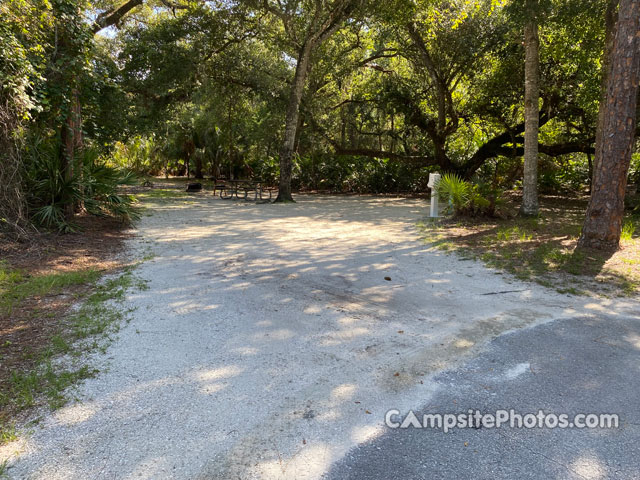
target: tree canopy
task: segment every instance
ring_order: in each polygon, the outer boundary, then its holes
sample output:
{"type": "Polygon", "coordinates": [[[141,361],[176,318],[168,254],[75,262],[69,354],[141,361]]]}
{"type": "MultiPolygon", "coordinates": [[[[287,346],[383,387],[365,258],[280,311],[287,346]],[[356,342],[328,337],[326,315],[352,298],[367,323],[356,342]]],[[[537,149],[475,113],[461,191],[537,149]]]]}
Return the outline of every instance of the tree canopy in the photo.
{"type": "MultiPolygon", "coordinates": [[[[61,152],[61,168],[72,177],[74,156],[90,148],[117,166],[131,168],[142,174],[194,174],[198,177],[257,175],[275,184],[279,177],[280,192],[289,200],[291,188],[337,191],[395,192],[424,192],[429,172],[449,172],[494,188],[511,189],[522,184],[525,141],[525,26],[530,24],[532,4],[536,4],[539,56],[538,157],[540,188],[580,190],[589,186],[606,58],[607,23],[612,3],[602,0],[393,0],[385,3],[360,0],[143,0],[86,2],[78,0],[7,0],[0,5],[0,105],[3,129],[0,142],[3,158],[12,158],[15,169],[4,168],[1,180],[26,176],[23,166],[37,141],[61,152]]],[[[16,224],[29,215],[29,204],[1,212],[6,221],[16,224]]],[[[6,204],[19,205],[23,179],[2,191],[6,204]]],[[[637,162],[631,162],[631,176],[637,176],[637,162]]]]}

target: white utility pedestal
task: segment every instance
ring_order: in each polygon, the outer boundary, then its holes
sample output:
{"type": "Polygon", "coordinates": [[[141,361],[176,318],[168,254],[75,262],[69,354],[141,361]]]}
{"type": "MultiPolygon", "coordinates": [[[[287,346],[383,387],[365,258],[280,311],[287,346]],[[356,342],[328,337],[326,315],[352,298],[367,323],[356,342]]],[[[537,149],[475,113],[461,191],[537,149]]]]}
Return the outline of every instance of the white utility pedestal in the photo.
{"type": "Polygon", "coordinates": [[[430,217],[435,218],[439,217],[438,192],[438,186],[441,176],[440,174],[435,173],[431,173],[429,176],[428,186],[431,190],[430,215],[430,217]]]}

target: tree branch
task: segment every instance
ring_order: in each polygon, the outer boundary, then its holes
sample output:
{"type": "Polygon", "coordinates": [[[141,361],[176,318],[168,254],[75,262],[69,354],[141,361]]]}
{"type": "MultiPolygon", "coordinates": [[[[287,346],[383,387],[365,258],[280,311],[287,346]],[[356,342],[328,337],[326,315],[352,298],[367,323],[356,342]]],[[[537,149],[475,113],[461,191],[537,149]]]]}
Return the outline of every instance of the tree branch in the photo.
{"type": "Polygon", "coordinates": [[[110,11],[100,13],[97,17],[92,27],[92,32],[95,34],[104,29],[116,24],[130,11],[136,7],[143,4],[144,0],[130,0],[115,9],[110,11]]]}

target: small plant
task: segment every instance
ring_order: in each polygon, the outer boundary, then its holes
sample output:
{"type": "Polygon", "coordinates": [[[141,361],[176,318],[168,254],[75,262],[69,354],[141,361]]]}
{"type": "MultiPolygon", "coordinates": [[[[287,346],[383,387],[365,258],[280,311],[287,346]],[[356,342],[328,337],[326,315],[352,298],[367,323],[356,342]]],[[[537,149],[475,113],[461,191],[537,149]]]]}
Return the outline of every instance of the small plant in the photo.
{"type": "Polygon", "coordinates": [[[0,420],[0,445],[2,445],[13,441],[17,439],[17,433],[14,424],[6,423],[0,420]]]}
{"type": "Polygon", "coordinates": [[[438,184],[439,196],[440,200],[447,202],[450,210],[453,210],[454,214],[458,216],[494,216],[500,200],[500,192],[496,189],[484,184],[473,184],[452,173],[448,173],[443,175],[438,184]]]}
{"type": "Polygon", "coordinates": [[[630,220],[629,220],[624,223],[624,224],[622,228],[621,236],[621,240],[625,241],[629,241],[633,239],[632,238],[636,228],[634,223],[630,220]]]}
{"type": "Polygon", "coordinates": [[[532,239],[532,235],[518,226],[516,226],[509,228],[503,228],[499,229],[496,235],[497,240],[500,241],[507,242],[513,240],[518,240],[523,242],[528,241],[532,239]]]}
{"type": "Polygon", "coordinates": [[[471,185],[467,182],[461,179],[457,174],[447,173],[442,176],[438,184],[438,189],[440,200],[448,202],[449,207],[453,209],[455,213],[460,213],[469,203],[471,191],[471,185]]]}

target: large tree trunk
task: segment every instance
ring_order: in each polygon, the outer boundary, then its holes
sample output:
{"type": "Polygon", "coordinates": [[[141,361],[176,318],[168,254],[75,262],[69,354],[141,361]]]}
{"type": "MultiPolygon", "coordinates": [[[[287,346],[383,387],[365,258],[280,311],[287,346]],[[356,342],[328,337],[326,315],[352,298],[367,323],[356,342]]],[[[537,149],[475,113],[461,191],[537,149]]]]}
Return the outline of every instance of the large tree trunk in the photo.
{"type": "MultiPolygon", "coordinates": [[[[605,117],[604,116],[605,109],[603,107],[607,98],[609,73],[611,65],[611,58],[614,44],[617,19],[617,8],[620,0],[608,0],[605,15],[605,44],[603,52],[602,61],[601,83],[600,88],[600,103],[598,115],[598,120],[596,132],[596,146],[602,142],[600,136],[603,130],[605,117]]],[[[590,177],[589,194],[592,190],[593,178],[593,167],[591,164],[589,173],[590,177]]]]}
{"type": "Polygon", "coordinates": [[[196,179],[202,179],[204,178],[203,169],[203,161],[202,157],[200,153],[196,153],[195,160],[195,175],[194,175],[196,179]]]}
{"type": "Polygon", "coordinates": [[[525,28],[525,119],[524,152],[523,198],[521,208],[521,214],[529,216],[536,216],[539,210],[537,185],[538,181],[538,143],[539,121],[539,40],[537,14],[538,0],[526,0],[526,14],[528,18],[525,28]]]}
{"type": "MultiPolygon", "coordinates": [[[[75,87],[71,93],[71,97],[68,108],[67,117],[62,125],[60,135],[60,165],[64,179],[70,182],[75,178],[80,179],[82,174],[82,159],[79,155],[82,145],[82,124],[80,102],[80,97],[75,87]]],[[[64,205],[64,213],[67,218],[71,218],[83,206],[80,200],[77,199],[64,205]]]]}
{"type": "Polygon", "coordinates": [[[596,147],[592,193],[578,246],[610,251],[618,249],[620,238],[624,209],[624,198],[636,127],[636,111],[638,91],[638,83],[640,79],[640,0],[621,0],[613,48],[611,53],[606,101],[601,107],[603,109],[601,129],[596,147]]]}
{"type": "MultiPolygon", "coordinates": [[[[72,117],[71,121],[73,141],[73,175],[78,181],[82,193],[84,193],[84,189],[82,183],[84,171],[83,158],[84,140],[82,128],[82,106],[80,100],[80,95],[77,88],[72,91],[72,117]]],[[[75,212],[81,211],[84,207],[84,203],[82,197],[77,199],[74,205],[75,212]]]]}
{"type": "Polygon", "coordinates": [[[305,84],[310,67],[311,57],[313,46],[312,42],[306,42],[303,46],[300,52],[293,82],[291,87],[286,118],[284,138],[280,153],[280,169],[279,192],[275,202],[293,202],[291,190],[292,164],[299,122],[299,110],[305,84]]]}

